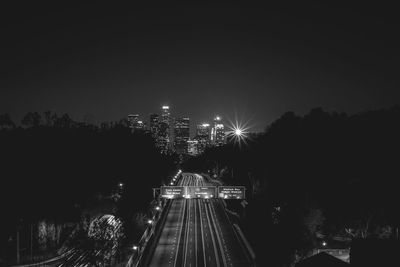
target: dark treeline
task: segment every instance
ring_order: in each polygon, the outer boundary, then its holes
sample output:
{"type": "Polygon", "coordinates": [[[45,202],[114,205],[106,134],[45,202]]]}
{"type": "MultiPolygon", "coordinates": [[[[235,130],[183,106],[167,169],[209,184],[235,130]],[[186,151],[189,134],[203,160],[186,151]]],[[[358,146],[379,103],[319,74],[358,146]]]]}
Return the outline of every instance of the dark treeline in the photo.
{"type": "Polygon", "coordinates": [[[346,238],[396,238],[396,230],[399,226],[400,197],[398,183],[400,175],[399,161],[400,141],[400,107],[397,106],[389,109],[364,112],[352,116],[342,113],[328,113],[319,108],[314,109],[305,116],[298,116],[292,112],[288,112],[269,126],[263,133],[250,136],[246,145],[239,146],[232,143],[220,148],[209,149],[205,154],[186,163],[186,169],[207,171],[211,170],[218,171],[225,183],[230,184],[246,185],[248,206],[243,210],[237,201],[228,201],[229,206],[240,214],[242,225],[256,251],[260,265],[285,266],[319,246],[320,237],[328,240],[334,236],[346,238]]]}
{"type": "Polygon", "coordinates": [[[175,164],[172,157],[161,155],[155,146],[151,136],[143,133],[132,134],[126,120],[110,123],[103,123],[99,126],[72,120],[67,114],[60,116],[50,112],[42,113],[30,112],[21,120],[21,126],[16,126],[8,114],[0,114],[0,128],[1,212],[1,241],[7,242],[8,236],[13,236],[17,225],[26,222],[36,222],[41,219],[47,219],[65,222],[79,221],[82,211],[93,196],[108,196],[116,189],[119,182],[124,183],[122,198],[119,202],[119,214],[126,220],[132,220],[135,212],[144,212],[152,198],[152,187],[158,187],[162,181],[175,171],[175,164]]]}

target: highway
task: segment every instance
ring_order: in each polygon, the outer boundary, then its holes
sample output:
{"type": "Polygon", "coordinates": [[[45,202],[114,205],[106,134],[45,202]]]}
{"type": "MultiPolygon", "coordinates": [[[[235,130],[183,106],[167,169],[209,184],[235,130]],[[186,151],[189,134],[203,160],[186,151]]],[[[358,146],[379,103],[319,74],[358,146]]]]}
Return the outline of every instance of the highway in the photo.
{"type": "MultiPolygon", "coordinates": [[[[149,264],[150,267],[165,266],[171,266],[175,267],[182,266],[188,267],[215,266],[219,267],[226,266],[232,267],[241,266],[251,266],[237,237],[221,203],[219,199],[177,199],[172,201],[170,209],[167,215],[166,221],[149,264]]],[[[212,185],[201,176],[196,174],[187,173],[183,173],[181,178],[176,185],[185,186],[205,186],[212,185]]]]}
{"type": "MultiPolygon", "coordinates": [[[[158,239],[154,241],[155,249],[146,255],[147,260],[139,263],[139,266],[164,267],[168,266],[177,267],[223,267],[252,266],[228,218],[220,199],[204,198],[194,198],[190,199],[172,199],[170,207],[166,215],[166,219],[158,239]]],[[[96,265],[93,261],[97,254],[101,253],[101,250],[92,248],[82,245],[70,250],[67,255],[61,259],[50,260],[43,266],[81,266],[83,267],[96,265]]],[[[187,173],[183,173],[174,185],[183,186],[212,186],[213,184],[197,174],[187,173]]]]}

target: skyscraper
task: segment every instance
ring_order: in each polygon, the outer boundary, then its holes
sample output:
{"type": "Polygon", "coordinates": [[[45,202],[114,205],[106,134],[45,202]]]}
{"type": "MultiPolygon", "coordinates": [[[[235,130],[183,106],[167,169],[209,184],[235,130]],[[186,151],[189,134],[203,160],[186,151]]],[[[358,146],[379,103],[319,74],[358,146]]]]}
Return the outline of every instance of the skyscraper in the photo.
{"type": "Polygon", "coordinates": [[[188,149],[187,153],[191,156],[195,156],[199,154],[198,147],[198,141],[196,140],[188,140],[187,145],[188,143],[188,149]]]}
{"type": "Polygon", "coordinates": [[[197,142],[197,152],[199,153],[203,153],[208,146],[210,145],[211,139],[210,125],[208,123],[204,123],[196,126],[196,134],[195,139],[197,142]]]}
{"type": "Polygon", "coordinates": [[[135,124],[136,124],[139,119],[139,115],[137,114],[129,114],[128,117],[129,127],[132,128],[133,128],[135,124]]]}
{"type": "Polygon", "coordinates": [[[145,123],[143,121],[139,120],[139,115],[137,114],[132,114],[128,115],[129,128],[130,128],[132,132],[144,131],[145,129],[145,123]]]}
{"type": "Polygon", "coordinates": [[[162,106],[161,120],[159,121],[158,128],[158,138],[157,142],[159,147],[160,147],[162,153],[168,153],[170,146],[170,117],[169,106],[162,106]]]}
{"type": "Polygon", "coordinates": [[[214,119],[214,125],[212,129],[211,137],[213,145],[219,146],[225,144],[225,132],[224,125],[220,116],[216,116],[214,119]]]}
{"type": "Polygon", "coordinates": [[[154,114],[150,114],[149,127],[150,132],[152,136],[156,141],[158,137],[159,121],[159,116],[160,115],[152,113],[154,114]]]}
{"type": "Polygon", "coordinates": [[[186,154],[188,151],[188,141],[190,137],[190,122],[189,118],[185,117],[183,118],[178,118],[175,120],[174,129],[174,137],[175,135],[174,143],[174,147],[175,151],[179,154],[186,154]]]}

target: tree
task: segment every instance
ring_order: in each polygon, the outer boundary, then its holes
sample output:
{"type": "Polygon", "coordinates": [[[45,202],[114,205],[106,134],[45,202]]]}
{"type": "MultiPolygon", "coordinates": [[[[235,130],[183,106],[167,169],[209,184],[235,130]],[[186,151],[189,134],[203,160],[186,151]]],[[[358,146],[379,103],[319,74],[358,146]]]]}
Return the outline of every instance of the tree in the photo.
{"type": "Polygon", "coordinates": [[[11,119],[9,114],[7,113],[3,113],[5,114],[0,114],[0,129],[11,129],[15,128],[15,124],[14,123],[11,119]]]}
{"type": "Polygon", "coordinates": [[[92,241],[93,249],[97,252],[92,260],[101,266],[109,266],[119,247],[122,240],[124,236],[123,231],[122,224],[120,220],[112,215],[105,215],[100,218],[94,219],[91,224],[88,232],[88,236],[92,241]]]}
{"type": "Polygon", "coordinates": [[[321,209],[314,208],[310,208],[307,213],[304,217],[304,222],[311,236],[311,237],[315,237],[317,233],[319,233],[322,229],[323,224],[325,220],[325,217],[324,217],[321,209]]]}
{"type": "Polygon", "coordinates": [[[29,127],[36,127],[40,125],[41,123],[41,117],[39,113],[37,112],[28,112],[21,121],[22,125],[29,127]]]}

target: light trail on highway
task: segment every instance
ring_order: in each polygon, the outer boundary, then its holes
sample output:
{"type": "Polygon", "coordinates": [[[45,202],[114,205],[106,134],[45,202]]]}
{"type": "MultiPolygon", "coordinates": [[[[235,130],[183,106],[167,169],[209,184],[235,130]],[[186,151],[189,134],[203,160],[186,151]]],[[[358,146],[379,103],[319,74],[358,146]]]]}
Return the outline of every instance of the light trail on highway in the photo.
{"type": "MultiPolygon", "coordinates": [[[[251,266],[243,247],[240,242],[225,212],[225,210],[220,200],[214,199],[192,198],[194,199],[173,199],[164,226],[148,265],[152,267],[164,266],[177,267],[183,266],[188,267],[199,267],[203,266],[218,267],[227,266],[231,267],[242,266],[251,266]]],[[[180,180],[177,183],[178,186],[208,186],[212,184],[199,175],[190,173],[183,173],[180,180]]]]}

